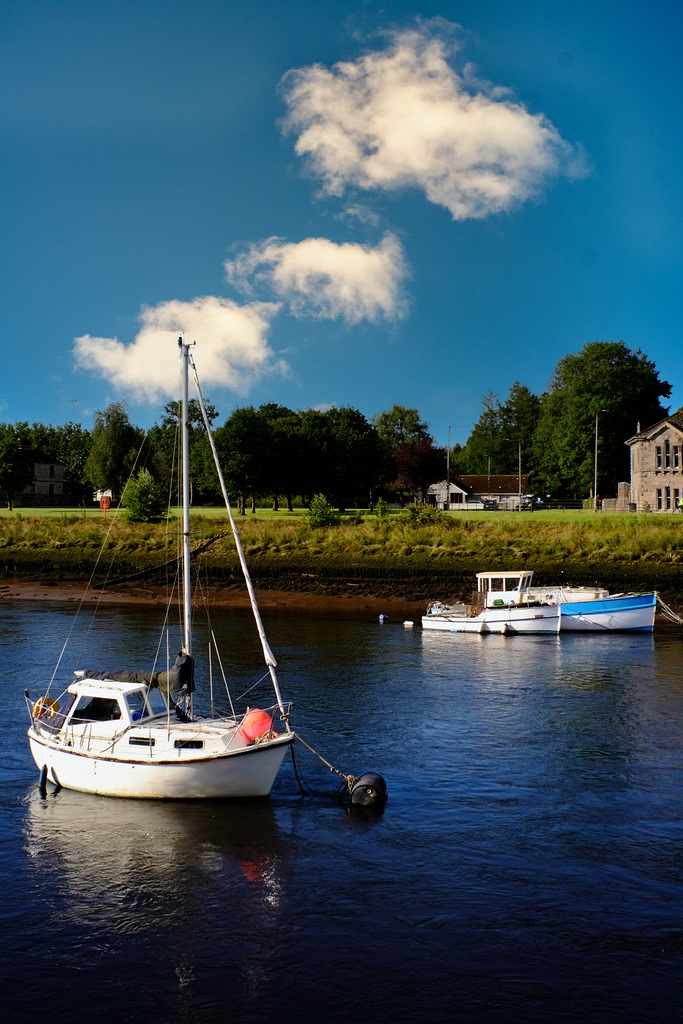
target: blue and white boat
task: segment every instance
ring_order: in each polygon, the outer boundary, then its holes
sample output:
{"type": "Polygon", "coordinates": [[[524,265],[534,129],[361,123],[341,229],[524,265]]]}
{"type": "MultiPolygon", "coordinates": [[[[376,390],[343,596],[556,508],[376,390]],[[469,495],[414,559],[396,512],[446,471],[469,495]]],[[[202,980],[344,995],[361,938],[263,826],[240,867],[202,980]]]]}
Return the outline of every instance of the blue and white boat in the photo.
{"type": "Polygon", "coordinates": [[[570,601],[560,604],[560,631],[590,631],[594,632],[611,631],[653,631],[657,600],[656,592],[649,593],[619,594],[611,595],[605,598],[582,601],[570,601]]]}
{"type": "Polygon", "coordinates": [[[614,632],[653,631],[658,597],[656,591],[641,593],[621,593],[610,595],[608,590],[577,587],[554,586],[530,588],[530,593],[538,600],[560,606],[560,632],[614,632]]]}

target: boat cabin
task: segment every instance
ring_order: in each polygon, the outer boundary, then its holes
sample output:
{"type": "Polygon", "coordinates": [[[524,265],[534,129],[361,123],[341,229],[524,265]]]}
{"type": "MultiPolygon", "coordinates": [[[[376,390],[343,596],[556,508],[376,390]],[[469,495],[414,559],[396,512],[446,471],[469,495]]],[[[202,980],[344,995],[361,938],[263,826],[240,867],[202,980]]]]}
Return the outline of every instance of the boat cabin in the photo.
{"type": "Polygon", "coordinates": [[[162,691],[143,684],[85,678],[75,680],[68,688],[59,704],[55,703],[46,708],[46,713],[39,716],[40,726],[55,734],[66,724],[71,728],[97,723],[112,723],[115,731],[131,726],[160,715],[168,715],[169,706],[162,691]]]}
{"type": "Polygon", "coordinates": [[[528,603],[529,599],[529,589],[533,575],[533,571],[525,571],[507,572],[493,571],[477,573],[477,591],[480,601],[488,608],[528,603]]]}

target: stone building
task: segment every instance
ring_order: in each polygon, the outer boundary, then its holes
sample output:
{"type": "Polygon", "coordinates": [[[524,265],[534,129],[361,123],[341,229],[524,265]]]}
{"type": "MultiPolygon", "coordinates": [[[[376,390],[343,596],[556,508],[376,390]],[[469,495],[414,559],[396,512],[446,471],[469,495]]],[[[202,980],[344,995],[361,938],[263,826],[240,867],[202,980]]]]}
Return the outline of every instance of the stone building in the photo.
{"type": "Polygon", "coordinates": [[[648,511],[670,513],[676,510],[683,495],[683,408],[635,435],[625,443],[630,447],[631,463],[630,499],[637,511],[648,511]]]}
{"type": "Polygon", "coordinates": [[[15,506],[24,507],[35,507],[43,505],[61,504],[64,496],[64,465],[57,460],[43,455],[35,450],[24,447],[24,451],[29,462],[33,467],[33,479],[14,500],[15,506]]]}

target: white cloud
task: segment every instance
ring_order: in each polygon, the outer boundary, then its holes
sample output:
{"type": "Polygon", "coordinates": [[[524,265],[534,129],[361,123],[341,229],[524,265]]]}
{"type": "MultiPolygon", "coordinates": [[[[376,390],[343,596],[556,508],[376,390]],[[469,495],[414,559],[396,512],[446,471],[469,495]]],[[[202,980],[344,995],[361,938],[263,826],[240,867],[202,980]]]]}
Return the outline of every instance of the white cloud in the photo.
{"type": "Polygon", "coordinates": [[[388,233],[377,247],[349,243],[337,244],[325,238],[310,238],[297,243],[289,243],[279,238],[271,238],[251,246],[247,252],[225,263],[227,279],[248,294],[252,293],[254,284],[266,284],[298,317],[307,315],[328,319],[343,318],[351,324],[364,320],[375,321],[382,317],[390,321],[399,319],[407,313],[407,303],[400,288],[408,272],[402,246],[395,235],[388,233]]]}
{"type": "Polygon", "coordinates": [[[534,115],[510,99],[508,91],[476,81],[467,68],[461,78],[447,62],[454,46],[424,26],[394,34],[387,50],[371,52],[353,62],[340,62],[329,69],[319,64],[290,71],[281,84],[288,109],[284,129],[297,135],[296,154],[307,157],[326,194],[341,196],[348,187],[391,191],[407,187],[421,188],[431,202],[448,208],[454,219],[479,218],[511,208],[538,193],[548,179],[561,173],[580,174],[580,157],[542,114],[534,115]]]}
{"type": "Polygon", "coordinates": [[[286,370],[285,364],[275,359],[267,341],[270,320],[280,308],[275,304],[258,303],[242,306],[222,298],[207,296],[185,302],[174,300],[143,309],[140,315],[142,326],[134,341],[128,346],[114,338],[99,338],[88,335],[74,339],[75,365],[96,372],[120,390],[129,392],[138,400],[158,401],[165,396],[175,397],[178,388],[177,338],[183,332],[187,341],[197,340],[197,365],[202,384],[225,387],[244,394],[253,380],[270,372],[286,370]]]}

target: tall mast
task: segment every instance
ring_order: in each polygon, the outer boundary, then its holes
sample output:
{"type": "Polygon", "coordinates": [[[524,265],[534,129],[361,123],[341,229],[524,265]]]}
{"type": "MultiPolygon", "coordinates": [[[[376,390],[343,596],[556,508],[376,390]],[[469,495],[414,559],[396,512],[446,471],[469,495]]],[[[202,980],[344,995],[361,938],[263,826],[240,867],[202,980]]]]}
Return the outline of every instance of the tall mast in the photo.
{"type": "Polygon", "coordinates": [[[181,351],[182,368],[181,373],[181,431],[182,501],[183,517],[182,536],[183,558],[183,603],[184,649],[188,655],[192,655],[192,637],[191,580],[190,557],[190,519],[189,512],[190,490],[189,465],[189,402],[188,398],[189,354],[190,345],[184,344],[181,336],[177,341],[181,351]]]}
{"type": "Polygon", "coordinates": [[[235,545],[242,569],[250,600],[255,621],[261,642],[265,661],[270,675],[275,694],[287,731],[291,731],[285,708],[283,704],[275,668],[277,663],[268,643],[258,607],[254,590],[236,525],[234,519],[226,486],[211,430],[199,382],[196,367],[188,352],[188,364],[191,364],[200,408],[204,422],[226,508],[230,522],[235,545]]]}

